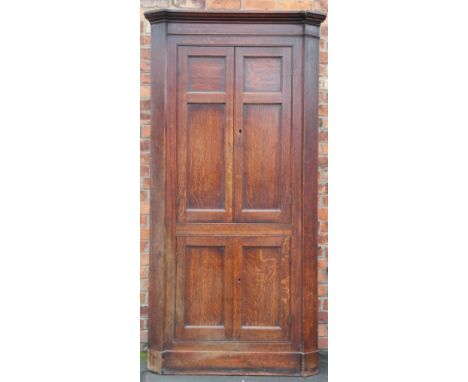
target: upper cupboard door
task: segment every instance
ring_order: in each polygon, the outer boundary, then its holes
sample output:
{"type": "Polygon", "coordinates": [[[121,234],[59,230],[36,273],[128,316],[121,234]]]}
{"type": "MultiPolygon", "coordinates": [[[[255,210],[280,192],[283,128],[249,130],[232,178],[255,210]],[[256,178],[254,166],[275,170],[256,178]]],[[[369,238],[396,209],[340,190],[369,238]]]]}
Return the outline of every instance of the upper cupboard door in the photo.
{"type": "Polygon", "coordinates": [[[234,64],[234,47],[189,47],[183,46],[178,49],[177,86],[178,99],[177,112],[177,159],[178,177],[177,198],[179,222],[228,222],[232,220],[233,102],[234,64]]]}
{"type": "Polygon", "coordinates": [[[272,222],[287,223],[291,221],[291,105],[292,101],[291,96],[291,48],[265,47],[236,47],[236,93],[235,97],[234,166],[235,181],[234,202],[235,220],[241,222],[272,222]]]}

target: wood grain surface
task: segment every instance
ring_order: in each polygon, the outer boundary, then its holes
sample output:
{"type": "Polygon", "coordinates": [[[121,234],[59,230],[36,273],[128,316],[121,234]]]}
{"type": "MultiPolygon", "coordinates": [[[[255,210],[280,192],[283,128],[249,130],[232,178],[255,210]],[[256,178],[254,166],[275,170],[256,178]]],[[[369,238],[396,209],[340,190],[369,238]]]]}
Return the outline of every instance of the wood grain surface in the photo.
{"type": "Polygon", "coordinates": [[[317,277],[316,264],[317,130],[318,26],[325,16],[307,12],[184,12],[155,11],[146,14],[152,25],[152,163],[150,275],[149,359],[148,368],[159,373],[204,374],[310,375],[317,372],[317,277]]]}

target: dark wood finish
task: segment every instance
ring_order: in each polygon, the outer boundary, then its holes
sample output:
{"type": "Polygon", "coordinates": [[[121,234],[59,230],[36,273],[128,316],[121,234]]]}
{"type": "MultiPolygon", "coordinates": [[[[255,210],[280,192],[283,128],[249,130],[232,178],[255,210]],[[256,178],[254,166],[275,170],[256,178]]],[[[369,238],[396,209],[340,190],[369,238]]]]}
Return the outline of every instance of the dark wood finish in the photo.
{"type": "Polygon", "coordinates": [[[254,237],[238,239],[238,251],[235,260],[234,276],[236,287],[234,291],[234,338],[239,340],[258,341],[289,341],[290,327],[290,237],[275,237],[258,236],[254,237]]]}
{"type": "Polygon", "coordinates": [[[303,198],[304,202],[303,215],[303,243],[304,247],[303,258],[304,264],[310,264],[303,268],[303,336],[304,352],[311,354],[304,359],[304,375],[312,375],[318,363],[317,344],[318,339],[316,334],[318,318],[317,281],[317,260],[316,256],[317,244],[316,238],[317,234],[317,214],[318,160],[318,123],[317,119],[318,99],[317,91],[318,87],[318,73],[319,39],[306,36],[304,47],[304,60],[307,64],[304,68],[304,104],[309,106],[304,108],[304,146],[303,163],[304,172],[303,177],[303,198]]]}
{"type": "Polygon", "coordinates": [[[250,24],[259,23],[268,23],[277,24],[281,23],[292,24],[307,24],[319,26],[325,19],[326,15],[318,13],[294,11],[288,12],[241,11],[243,12],[221,11],[192,11],[170,10],[154,10],[145,12],[145,17],[153,24],[163,22],[172,22],[181,23],[185,22],[194,23],[246,23],[250,24]]]}
{"type": "Polygon", "coordinates": [[[178,52],[178,121],[177,125],[178,155],[178,199],[178,222],[232,222],[232,166],[233,108],[234,48],[212,47],[181,47],[178,52]]]}
{"type": "Polygon", "coordinates": [[[181,237],[177,239],[177,274],[176,297],[177,301],[175,316],[176,328],[174,337],[178,340],[223,340],[232,338],[232,279],[233,275],[232,266],[232,251],[229,241],[220,236],[213,237],[181,237]]]}
{"type": "Polygon", "coordinates": [[[235,204],[234,211],[236,222],[291,222],[290,209],[291,197],[290,193],[291,181],[290,175],[291,163],[291,81],[292,77],[291,60],[291,48],[251,47],[236,48],[236,125],[234,141],[235,204]]]}
{"type": "Polygon", "coordinates": [[[152,196],[151,207],[149,368],[157,373],[211,374],[310,375],[317,372],[317,313],[316,230],[318,29],[324,15],[305,12],[235,12],[153,11],[145,14],[152,24],[152,196]]]}

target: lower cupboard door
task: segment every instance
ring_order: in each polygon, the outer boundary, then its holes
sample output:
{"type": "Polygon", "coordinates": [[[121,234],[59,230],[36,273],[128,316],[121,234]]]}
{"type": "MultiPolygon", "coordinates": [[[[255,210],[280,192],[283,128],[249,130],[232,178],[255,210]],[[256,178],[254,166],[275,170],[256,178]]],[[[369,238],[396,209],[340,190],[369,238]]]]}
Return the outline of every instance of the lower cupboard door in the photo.
{"type": "Polygon", "coordinates": [[[176,272],[175,340],[197,340],[208,341],[232,339],[232,280],[233,276],[232,267],[232,252],[229,241],[224,237],[216,236],[212,237],[177,237],[176,272]]]}
{"type": "Polygon", "coordinates": [[[234,270],[235,274],[234,301],[234,339],[244,341],[288,341],[290,337],[290,297],[291,293],[290,272],[290,237],[250,237],[248,238],[240,238],[236,246],[236,250],[234,270]]]}
{"type": "Polygon", "coordinates": [[[290,236],[270,236],[242,237],[234,236],[190,237],[177,237],[175,328],[175,339],[179,341],[200,341],[285,342],[290,340],[290,299],[291,293],[290,260],[290,236]]]}

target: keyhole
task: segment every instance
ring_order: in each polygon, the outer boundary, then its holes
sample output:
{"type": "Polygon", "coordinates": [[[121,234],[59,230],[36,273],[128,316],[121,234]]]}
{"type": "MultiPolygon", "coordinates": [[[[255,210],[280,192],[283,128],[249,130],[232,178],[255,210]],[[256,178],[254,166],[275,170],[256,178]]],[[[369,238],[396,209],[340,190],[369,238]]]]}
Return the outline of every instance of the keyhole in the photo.
{"type": "Polygon", "coordinates": [[[238,278],[237,281],[238,285],[241,281],[241,278],[238,278]]]}
{"type": "Polygon", "coordinates": [[[239,133],[242,133],[242,131],[243,130],[239,129],[239,133]]]}

